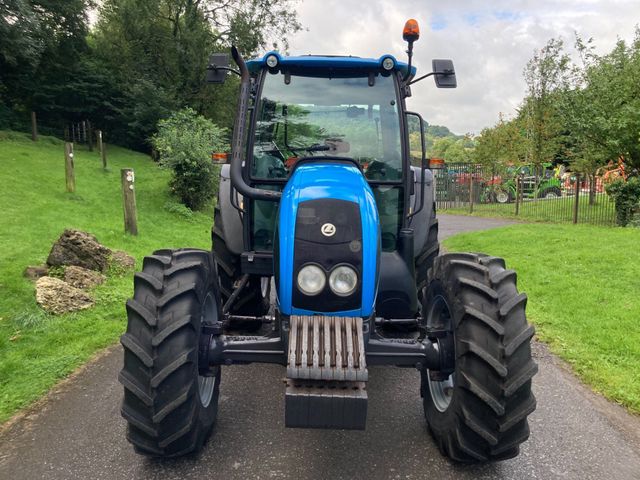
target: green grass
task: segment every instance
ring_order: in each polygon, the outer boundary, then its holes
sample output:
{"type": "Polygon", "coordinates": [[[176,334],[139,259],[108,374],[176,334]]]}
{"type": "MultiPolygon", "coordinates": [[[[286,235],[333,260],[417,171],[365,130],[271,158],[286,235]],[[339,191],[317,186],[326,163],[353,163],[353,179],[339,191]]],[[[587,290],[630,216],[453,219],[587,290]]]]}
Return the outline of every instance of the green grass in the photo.
{"type": "Polygon", "coordinates": [[[95,290],[96,306],[88,311],[53,317],[44,313],[36,304],[33,284],[22,276],[25,266],[44,264],[52,244],[65,228],[76,228],[94,233],[100,242],[111,248],[125,250],[136,258],[139,267],[143,256],[158,248],[191,246],[209,248],[212,210],[187,216],[178,208],[172,208],[173,202],[168,193],[169,172],[159,169],[148,156],[111,146],[108,151],[108,169],[104,172],[97,152],[90,153],[78,146],[75,153],[76,194],[65,193],[64,148],[62,141],[44,136],[35,144],[26,135],[0,131],[0,200],[2,207],[0,218],[0,423],[37,399],[59,380],[77,368],[98,350],[115,342],[126,326],[125,301],[132,293],[132,273],[111,275],[106,283],[95,290]],[[120,168],[130,167],[135,169],[139,235],[135,237],[124,234],[120,179],[120,168]]]}
{"type": "MultiPolygon", "coordinates": [[[[501,204],[494,203],[490,204],[474,204],[473,216],[507,218],[531,222],[572,223],[575,197],[566,196],[555,199],[541,199],[533,201],[527,200],[520,204],[518,215],[515,215],[515,203],[501,204]]],[[[596,194],[596,205],[589,205],[588,195],[581,195],[579,199],[578,222],[582,224],[615,225],[615,209],[614,204],[606,194],[596,194]]],[[[438,210],[444,213],[469,215],[469,206],[461,207],[445,208],[441,206],[438,210]]]]}
{"type": "Polygon", "coordinates": [[[640,229],[611,228],[582,225],[564,225],[520,224],[488,231],[457,235],[445,241],[447,250],[483,252],[506,258],[508,268],[517,270],[519,289],[529,295],[527,311],[530,320],[535,324],[539,338],[550,345],[552,351],[568,361],[580,377],[597,391],[635,412],[640,412],[640,229]]]}

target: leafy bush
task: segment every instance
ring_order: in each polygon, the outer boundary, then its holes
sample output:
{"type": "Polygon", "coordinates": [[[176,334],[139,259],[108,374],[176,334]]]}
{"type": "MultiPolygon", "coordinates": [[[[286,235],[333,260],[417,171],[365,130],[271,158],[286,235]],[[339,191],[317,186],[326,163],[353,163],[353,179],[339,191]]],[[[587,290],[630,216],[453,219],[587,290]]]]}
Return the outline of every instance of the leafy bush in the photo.
{"type": "Polygon", "coordinates": [[[173,214],[177,215],[185,219],[193,220],[193,211],[188,207],[180,203],[170,202],[166,202],[164,205],[164,209],[169,212],[173,214]]]}
{"type": "Polygon", "coordinates": [[[618,225],[623,226],[630,224],[635,225],[640,214],[640,177],[633,177],[625,181],[621,179],[616,180],[606,187],[606,192],[615,200],[616,216],[616,221],[618,225]]]}
{"type": "Polygon", "coordinates": [[[190,209],[197,210],[203,207],[214,195],[217,189],[216,179],[218,170],[211,162],[211,151],[227,151],[227,132],[196,112],[192,109],[187,108],[174,113],[167,119],[159,121],[158,132],[152,138],[152,144],[158,152],[160,157],[160,164],[173,170],[173,176],[169,186],[180,200],[184,204],[190,209]]]}

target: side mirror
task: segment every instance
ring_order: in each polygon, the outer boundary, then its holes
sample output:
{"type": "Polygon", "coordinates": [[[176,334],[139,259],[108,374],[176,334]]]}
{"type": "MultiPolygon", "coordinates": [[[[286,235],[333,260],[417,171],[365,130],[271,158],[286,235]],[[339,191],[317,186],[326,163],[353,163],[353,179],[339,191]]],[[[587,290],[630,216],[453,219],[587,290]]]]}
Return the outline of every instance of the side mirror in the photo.
{"type": "Polygon", "coordinates": [[[229,56],[225,53],[218,53],[216,54],[212,54],[209,59],[209,64],[207,67],[207,72],[206,79],[207,83],[222,84],[225,82],[228,70],[230,70],[229,65],[229,56]]]}
{"type": "Polygon", "coordinates": [[[439,88],[457,88],[457,83],[453,61],[448,59],[434,59],[432,62],[433,72],[436,85],[439,88]]]}

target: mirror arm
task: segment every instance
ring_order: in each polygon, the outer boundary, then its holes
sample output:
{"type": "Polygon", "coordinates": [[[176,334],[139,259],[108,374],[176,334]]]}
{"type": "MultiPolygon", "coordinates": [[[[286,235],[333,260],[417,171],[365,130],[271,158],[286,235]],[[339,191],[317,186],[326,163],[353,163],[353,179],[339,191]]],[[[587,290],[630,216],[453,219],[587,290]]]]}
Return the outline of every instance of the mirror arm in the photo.
{"type": "Polygon", "coordinates": [[[215,65],[217,64],[211,64],[207,66],[207,70],[219,70],[228,71],[233,73],[239,76],[243,76],[239,70],[234,69],[230,67],[220,66],[215,65]]]}
{"type": "Polygon", "coordinates": [[[428,77],[438,74],[446,74],[442,72],[431,72],[429,73],[424,75],[416,79],[415,79],[408,83],[409,86],[422,80],[428,77]]]}

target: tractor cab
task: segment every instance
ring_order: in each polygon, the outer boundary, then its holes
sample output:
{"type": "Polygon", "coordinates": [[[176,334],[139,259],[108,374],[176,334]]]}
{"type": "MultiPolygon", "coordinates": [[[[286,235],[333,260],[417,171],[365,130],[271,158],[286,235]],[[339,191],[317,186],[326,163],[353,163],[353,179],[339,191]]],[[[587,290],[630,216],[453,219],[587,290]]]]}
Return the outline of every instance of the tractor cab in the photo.
{"type": "MultiPolygon", "coordinates": [[[[406,74],[408,67],[389,55],[374,59],[320,56],[283,57],[272,51],[261,59],[248,62],[247,66],[253,77],[258,94],[252,110],[246,155],[249,177],[253,185],[260,188],[282,189],[300,159],[318,159],[325,157],[353,160],[371,186],[381,215],[382,248],[394,251],[405,208],[405,175],[409,168],[403,111],[403,98],[398,77],[406,74]]],[[[258,250],[271,250],[277,206],[272,202],[257,202],[253,210],[252,247],[258,250]]]]}
{"type": "MultiPolygon", "coordinates": [[[[426,167],[423,120],[419,114],[406,111],[405,98],[410,95],[410,84],[431,75],[448,79],[439,81],[445,87],[455,87],[455,73],[450,61],[434,60],[434,71],[415,81],[416,68],[411,65],[411,50],[417,34],[409,32],[406,37],[410,47],[409,63],[405,63],[388,54],[375,58],[311,55],[286,57],[270,51],[261,58],[244,62],[236,49],[231,50],[246,89],[241,92],[238,117],[234,131],[235,179],[233,155],[230,167],[223,168],[223,176],[232,181],[221,185],[221,218],[215,224],[224,223],[224,229],[242,230],[242,245],[237,239],[231,247],[236,255],[251,256],[253,262],[242,262],[243,273],[253,275],[247,281],[257,287],[257,275],[275,275],[280,308],[287,312],[297,310],[293,304],[290,310],[281,300],[295,297],[296,291],[285,291],[278,261],[278,244],[288,232],[278,231],[279,218],[294,218],[298,211],[297,206],[281,202],[280,198],[298,166],[314,164],[321,173],[323,165],[339,163],[358,169],[362,181],[349,185],[354,189],[365,187],[375,201],[375,247],[366,254],[375,257],[372,292],[366,312],[376,311],[385,317],[415,318],[419,307],[415,268],[430,264],[437,253],[437,226],[433,204],[432,174],[426,167]],[[419,131],[422,139],[420,159],[412,166],[410,157],[409,130],[419,131]],[[223,217],[234,205],[241,215],[223,217]]],[[[228,61],[224,55],[213,55],[210,62],[209,81],[216,82],[224,80],[228,61]]],[[[425,268],[419,268],[418,285],[422,288],[426,279],[425,268]]],[[[351,224],[357,219],[344,217],[344,222],[351,224]]],[[[327,240],[319,236],[317,244],[321,245],[327,240]]],[[[345,256],[338,256],[334,261],[343,261],[345,256]]],[[[287,254],[295,256],[293,247],[287,254]]],[[[347,304],[342,301],[328,304],[347,304]]]]}

